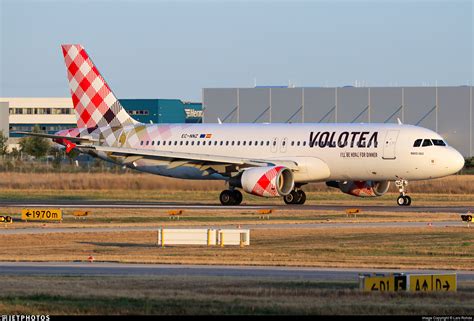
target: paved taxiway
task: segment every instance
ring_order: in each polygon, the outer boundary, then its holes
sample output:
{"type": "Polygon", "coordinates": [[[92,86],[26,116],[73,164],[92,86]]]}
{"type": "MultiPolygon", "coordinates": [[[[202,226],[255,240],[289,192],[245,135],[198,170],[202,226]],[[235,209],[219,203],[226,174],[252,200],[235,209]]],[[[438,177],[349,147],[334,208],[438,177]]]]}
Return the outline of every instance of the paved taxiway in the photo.
{"type": "Polygon", "coordinates": [[[356,207],[364,211],[404,212],[433,213],[465,213],[468,211],[474,211],[474,206],[407,206],[361,205],[308,205],[298,206],[280,205],[249,205],[231,206],[225,207],[221,205],[211,204],[187,204],[171,202],[115,201],[70,200],[62,200],[52,201],[48,200],[34,201],[16,201],[0,200],[0,207],[20,207],[24,208],[33,207],[49,207],[72,208],[131,208],[154,209],[194,209],[198,210],[202,209],[213,210],[251,210],[269,208],[275,209],[304,211],[309,210],[339,210],[343,211],[348,208],[356,207]]]}
{"type": "Polygon", "coordinates": [[[432,270],[400,270],[378,269],[311,268],[261,266],[255,267],[244,266],[194,265],[129,264],[93,262],[73,262],[69,263],[55,262],[0,262],[0,274],[7,275],[119,275],[138,276],[142,275],[167,276],[207,276],[254,277],[285,278],[307,279],[327,281],[344,280],[356,281],[359,273],[420,273],[432,273],[439,274],[456,272],[459,280],[474,281],[474,271],[432,270]]]}

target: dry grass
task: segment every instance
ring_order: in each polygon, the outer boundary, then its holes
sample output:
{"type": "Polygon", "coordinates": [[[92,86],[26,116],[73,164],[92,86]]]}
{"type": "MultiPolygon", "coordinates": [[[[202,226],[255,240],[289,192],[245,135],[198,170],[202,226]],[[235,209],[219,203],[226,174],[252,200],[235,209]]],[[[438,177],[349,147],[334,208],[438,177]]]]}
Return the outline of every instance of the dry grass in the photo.
{"type": "Polygon", "coordinates": [[[161,248],[157,246],[157,231],[91,233],[67,233],[16,235],[0,235],[0,242],[9,246],[0,248],[0,261],[85,261],[91,253],[99,261],[138,263],[191,264],[228,264],[247,265],[344,267],[410,269],[445,269],[472,270],[472,263],[474,259],[474,230],[465,228],[430,227],[416,228],[376,228],[278,229],[260,229],[251,231],[251,246],[243,248],[235,247],[172,246],[161,248]]]}
{"type": "Polygon", "coordinates": [[[474,312],[474,282],[468,282],[459,285],[457,293],[425,293],[421,294],[403,293],[363,293],[356,289],[356,280],[332,282],[320,282],[312,280],[255,278],[180,276],[179,278],[171,276],[104,276],[98,277],[68,276],[0,276],[2,291],[0,298],[0,314],[34,314],[65,315],[74,314],[164,314],[168,315],[179,314],[193,315],[198,314],[321,314],[365,314],[470,315],[474,312]]]}
{"type": "MultiPolygon", "coordinates": [[[[168,178],[149,174],[135,173],[116,174],[108,173],[17,173],[4,172],[0,174],[0,189],[23,190],[27,190],[31,189],[38,190],[128,190],[144,191],[146,190],[161,191],[221,191],[224,187],[223,181],[199,181],[168,178]]],[[[474,194],[474,175],[456,175],[438,179],[423,181],[418,181],[410,182],[409,188],[410,192],[419,193],[458,194],[474,194]]],[[[324,183],[315,183],[307,185],[304,189],[311,192],[333,192],[336,190],[328,188],[324,183]]],[[[393,185],[390,190],[395,193],[396,189],[393,185]]]]}

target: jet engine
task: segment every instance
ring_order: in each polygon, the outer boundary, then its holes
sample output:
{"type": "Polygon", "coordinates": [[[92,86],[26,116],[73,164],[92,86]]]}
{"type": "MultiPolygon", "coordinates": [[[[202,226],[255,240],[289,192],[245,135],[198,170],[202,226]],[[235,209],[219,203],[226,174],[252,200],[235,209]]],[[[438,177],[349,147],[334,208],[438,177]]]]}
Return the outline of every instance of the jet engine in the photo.
{"type": "Polygon", "coordinates": [[[271,166],[267,167],[260,167],[250,168],[244,171],[240,177],[240,179],[235,178],[230,180],[230,185],[238,187],[242,187],[244,191],[258,196],[267,197],[278,197],[288,195],[294,188],[294,180],[292,171],[284,166],[271,166]]]}
{"type": "Polygon", "coordinates": [[[346,181],[344,182],[330,181],[325,183],[328,186],[338,188],[344,193],[352,195],[359,197],[375,197],[384,195],[388,190],[390,185],[390,181],[346,181]]]}

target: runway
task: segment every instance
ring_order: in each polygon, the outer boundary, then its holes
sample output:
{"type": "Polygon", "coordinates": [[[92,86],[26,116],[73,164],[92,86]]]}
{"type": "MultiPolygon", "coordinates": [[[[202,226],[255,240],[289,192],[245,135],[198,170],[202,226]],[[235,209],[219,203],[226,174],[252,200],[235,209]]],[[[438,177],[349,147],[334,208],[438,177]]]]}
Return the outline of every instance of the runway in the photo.
{"type": "Polygon", "coordinates": [[[60,200],[20,201],[0,200],[0,207],[19,207],[23,208],[34,207],[82,208],[119,208],[124,209],[128,208],[153,209],[185,209],[200,210],[204,209],[209,210],[247,210],[266,209],[297,210],[301,211],[324,210],[338,210],[343,211],[348,208],[353,208],[355,207],[368,212],[403,212],[426,213],[465,213],[469,211],[474,212],[474,206],[399,206],[369,205],[293,205],[255,205],[225,206],[214,204],[191,204],[172,202],[114,201],[76,200],[60,200]]]}
{"type": "Polygon", "coordinates": [[[258,266],[235,266],[203,265],[174,265],[152,264],[128,264],[93,262],[73,262],[69,263],[55,262],[0,262],[0,274],[5,275],[91,275],[95,276],[110,275],[142,276],[146,275],[159,276],[197,276],[220,277],[245,277],[298,279],[327,281],[348,280],[357,282],[360,273],[410,273],[415,274],[432,273],[436,274],[451,273],[457,273],[458,281],[474,281],[474,271],[432,270],[406,270],[384,269],[363,269],[288,267],[258,266]]]}

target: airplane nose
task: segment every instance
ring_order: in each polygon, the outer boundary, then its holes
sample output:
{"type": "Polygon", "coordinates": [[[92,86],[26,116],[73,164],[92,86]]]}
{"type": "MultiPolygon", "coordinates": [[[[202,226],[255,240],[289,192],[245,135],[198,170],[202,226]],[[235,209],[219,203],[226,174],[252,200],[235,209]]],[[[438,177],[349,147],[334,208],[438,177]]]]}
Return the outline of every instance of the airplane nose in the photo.
{"type": "Polygon", "coordinates": [[[461,170],[464,166],[465,164],[465,160],[461,153],[460,154],[457,150],[453,150],[453,156],[451,157],[451,161],[452,165],[451,166],[455,172],[453,173],[456,173],[461,170]]]}

